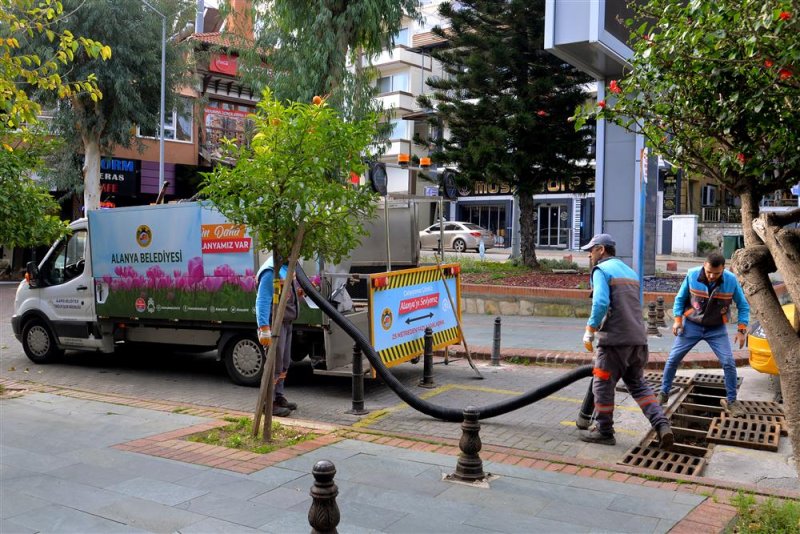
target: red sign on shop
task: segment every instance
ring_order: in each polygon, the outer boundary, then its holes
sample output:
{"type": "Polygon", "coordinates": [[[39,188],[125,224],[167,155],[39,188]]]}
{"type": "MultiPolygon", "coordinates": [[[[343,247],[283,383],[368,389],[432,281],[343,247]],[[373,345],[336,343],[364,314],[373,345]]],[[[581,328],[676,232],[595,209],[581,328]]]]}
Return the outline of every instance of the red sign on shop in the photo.
{"type": "Polygon", "coordinates": [[[400,315],[410,313],[419,310],[429,308],[437,307],[439,302],[439,296],[438,292],[433,294],[427,295],[404,300],[401,301],[398,309],[400,315]]]}

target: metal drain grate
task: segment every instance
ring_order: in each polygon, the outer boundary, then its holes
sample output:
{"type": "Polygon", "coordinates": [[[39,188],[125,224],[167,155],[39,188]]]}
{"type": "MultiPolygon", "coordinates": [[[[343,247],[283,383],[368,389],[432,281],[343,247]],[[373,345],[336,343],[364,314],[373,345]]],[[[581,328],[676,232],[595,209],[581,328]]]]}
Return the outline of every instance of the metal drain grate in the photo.
{"type": "Polygon", "coordinates": [[[695,475],[699,475],[705,465],[706,461],[704,457],[693,456],[676,452],[666,451],[651,447],[647,447],[635,446],[628,452],[620,463],[622,464],[689,476],[695,475]]]}
{"type": "MultiPolygon", "coordinates": [[[[773,423],[781,426],[781,435],[788,436],[788,427],[784,415],[769,415],[753,414],[751,413],[746,415],[746,419],[763,423],[773,423]]],[[[724,418],[730,418],[724,411],[721,415],[724,418]]]]}
{"type": "MultiPolygon", "coordinates": [[[[661,384],[663,377],[663,372],[655,372],[651,371],[644,374],[645,380],[651,383],[661,384]]],[[[682,387],[688,387],[691,383],[691,377],[686,376],[676,375],[673,381],[673,386],[682,387]]]]}
{"type": "Polygon", "coordinates": [[[779,403],[771,401],[749,401],[741,400],[739,401],[746,413],[752,415],[768,415],[784,417],[783,405],[779,403]]]}
{"type": "MultiPolygon", "coordinates": [[[[693,384],[703,386],[725,389],[724,379],[724,375],[709,373],[696,373],[691,379],[693,384]]],[[[737,389],[740,387],[743,379],[742,377],[737,377],[737,389]]]]}
{"type": "Polygon", "coordinates": [[[766,422],[748,418],[735,418],[723,417],[714,419],[711,424],[706,437],[707,441],[714,443],[733,445],[742,447],[776,452],[778,448],[782,425],[774,422],[766,422]]]}

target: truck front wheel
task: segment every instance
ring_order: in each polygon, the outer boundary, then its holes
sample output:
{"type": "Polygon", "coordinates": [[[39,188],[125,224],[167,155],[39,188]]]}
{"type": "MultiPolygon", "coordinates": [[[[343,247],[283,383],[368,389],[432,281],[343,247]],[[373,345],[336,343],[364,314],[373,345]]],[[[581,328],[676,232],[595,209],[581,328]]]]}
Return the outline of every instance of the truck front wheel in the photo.
{"type": "Polygon", "coordinates": [[[46,323],[40,319],[32,319],[25,325],[22,335],[22,342],[24,351],[29,359],[38,364],[50,363],[63,356],[63,350],[59,349],[57,345],[54,337],[50,329],[46,323]]]}
{"type": "Polygon", "coordinates": [[[265,363],[265,355],[260,345],[253,336],[245,335],[235,336],[226,346],[223,357],[228,375],[234,383],[245,386],[259,386],[265,363]]]}

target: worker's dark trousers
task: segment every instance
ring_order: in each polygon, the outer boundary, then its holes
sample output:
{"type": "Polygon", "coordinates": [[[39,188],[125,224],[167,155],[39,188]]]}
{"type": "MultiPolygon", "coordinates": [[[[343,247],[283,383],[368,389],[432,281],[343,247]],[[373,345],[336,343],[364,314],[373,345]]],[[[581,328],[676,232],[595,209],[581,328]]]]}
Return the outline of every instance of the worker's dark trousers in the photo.
{"type": "Polygon", "coordinates": [[[293,330],[291,321],[283,321],[278,340],[278,346],[276,352],[276,359],[274,373],[275,382],[274,395],[276,397],[284,396],[284,384],[291,361],[291,355],[292,333],[293,330]]]}
{"type": "Polygon", "coordinates": [[[636,400],[644,414],[655,429],[668,421],[649,384],[644,380],[643,371],[648,359],[648,348],[645,344],[636,346],[598,346],[595,355],[593,389],[595,400],[596,423],[598,431],[604,434],[613,434],[613,419],[615,388],[618,381],[622,379],[631,395],[636,400]]]}

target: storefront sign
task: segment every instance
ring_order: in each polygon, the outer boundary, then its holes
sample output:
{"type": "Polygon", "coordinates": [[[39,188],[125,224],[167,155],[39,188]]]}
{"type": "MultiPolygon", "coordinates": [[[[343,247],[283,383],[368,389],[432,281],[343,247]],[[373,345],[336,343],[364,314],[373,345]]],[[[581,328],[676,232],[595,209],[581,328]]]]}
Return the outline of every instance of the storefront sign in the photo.
{"type": "MultiPolygon", "coordinates": [[[[594,176],[587,177],[557,178],[549,180],[543,184],[539,193],[590,193],[594,191],[594,176]]],[[[513,188],[506,183],[492,183],[477,181],[470,186],[463,186],[459,188],[459,196],[481,196],[514,194],[513,188]]]]}
{"type": "Polygon", "coordinates": [[[209,71],[216,72],[236,77],[238,68],[238,58],[235,56],[231,56],[224,54],[213,54],[210,60],[209,67],[209,71]]]}
{"type": "Polygon", "coordinates": [[[249,119],[246,118],[250,113],[249,111],[233,110],[225,110],[220,108],[210,107],[206,107],[204,115],[204,120],[206,135],[206,145],[212,149],[219,146],[222,138],[235,139],[238,145],[246,143],[246,129],[249,119]]]}
{"type": "Polygon", "coordinates": [[[104,196],[112,195],[123,196],[133,196],[137,193],[141,169],[141,164],[140,160],[136,160],[102,157],[100,167],[100,179],[101,191],[104,196]]]}

